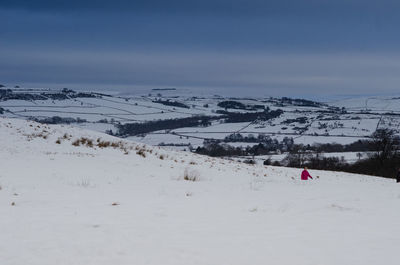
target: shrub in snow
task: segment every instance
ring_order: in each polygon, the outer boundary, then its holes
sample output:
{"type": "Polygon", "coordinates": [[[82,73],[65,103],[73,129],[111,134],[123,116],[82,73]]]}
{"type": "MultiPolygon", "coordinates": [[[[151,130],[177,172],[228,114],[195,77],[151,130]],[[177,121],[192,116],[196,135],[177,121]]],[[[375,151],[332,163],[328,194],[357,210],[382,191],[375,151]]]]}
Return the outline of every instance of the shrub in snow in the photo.
{"type": "Polygon", "coordinates": [[[122,146],[122,143],[120,142],[112,142],[111,145],[113,148],[117,148],[122,146]]]}
{"type": "Polygon", "coordinates": [[[185,168],[184,172],[183,179],[189,181],[199,181],[200,179],[200,173],[196,170],[188,168],[185,168]]]}
{"type": "Polygon", "coordinates": [[[84,137],[79,138],[81,139],[77,139],[71,143],[75,146],[79,146],[81,145],[86,146],[92,148],[96,146],[100,148],[106,148],[111,147],[113,148],[122,150],[125,153],[129,152],[128,151],[127,146],[125,146],[123,142],[119,141],[117,142],[103,141],[99,138],[95,141],[92,139],[84,137]]]}
{"type": "Polygon", "coordinates": [[[93,147],[93,141],[91,139],[87,139],[86,144],[88,147],[93,147]]]}
{"type": "Polygon", "coordinates": [[[249,159],[247,159],[242,162],[244,163],[252,165],[255,165],[256,164],[255,160],[249,159]]]}
{"type": "Polygon", "coordinates": [[[140,149],[135,153],[145,158],[146,157],[145,150],[146,149],[140,149]]]}
{"type": "Polygon", "coordinates": [[[98,141],[98,142],[97,146],[101,148],[105,148],[110,146],[112,144],[108,141],[98,141]]]}

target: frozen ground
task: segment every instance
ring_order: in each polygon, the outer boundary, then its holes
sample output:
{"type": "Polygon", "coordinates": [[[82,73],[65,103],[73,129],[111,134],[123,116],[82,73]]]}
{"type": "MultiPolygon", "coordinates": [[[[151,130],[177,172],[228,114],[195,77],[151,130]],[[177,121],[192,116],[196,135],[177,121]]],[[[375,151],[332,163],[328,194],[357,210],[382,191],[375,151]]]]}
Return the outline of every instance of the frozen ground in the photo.
{"type": "Polygon", "coordinates": [[[397,265],[400,240],[400,185],[396,185],[393,180],[350,174],[319,171],[309,171],[316,179],[308,182],[299,181],[300,169],[253,166],[185,153],[174,152],[127,141],[119,143],[117,148],[96,148],[97,139],[116,143],[121,140],[103,134],[65,126],[47,126],[22,120],[0,118],[0,156],[1,162],[0,183],[0,265],[60,265],[80,264],[85,265],[134,264],[177,265],[266,264],[327,265],[348,264],[355,265],[376,264],[397,265]],[[75,140],[84,137],[94,140],[94,147],[71,145],[75,140]],[[188,177],[197,181],[184,180],[185,169],[188,177]]]}

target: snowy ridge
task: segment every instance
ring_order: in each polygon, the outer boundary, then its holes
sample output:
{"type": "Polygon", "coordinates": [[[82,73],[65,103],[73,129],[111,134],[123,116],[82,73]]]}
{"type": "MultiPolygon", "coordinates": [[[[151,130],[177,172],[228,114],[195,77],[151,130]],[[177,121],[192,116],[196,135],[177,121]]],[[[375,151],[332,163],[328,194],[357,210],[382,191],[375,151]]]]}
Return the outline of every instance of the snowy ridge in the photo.
{"type": "Polygon", "coordinates": [[[380,264],[384,259],[386,264],[398,264],[397,249],[400,244],[400,187],[391,180],[352,174],[322,171],[310,171],[315,180],[301,183],[299,176],[301,169],[255,166],[183,152],[174,152],[117,138],[104,134],[67,126],[56,125],[51,126],[23,120],[0,118],[0,157],[1,161],[0,184],[0,263],[5,265],[102,264],[216,264],[380,264]],[[85,139],[78,147],[72,144],[85,139]]]}

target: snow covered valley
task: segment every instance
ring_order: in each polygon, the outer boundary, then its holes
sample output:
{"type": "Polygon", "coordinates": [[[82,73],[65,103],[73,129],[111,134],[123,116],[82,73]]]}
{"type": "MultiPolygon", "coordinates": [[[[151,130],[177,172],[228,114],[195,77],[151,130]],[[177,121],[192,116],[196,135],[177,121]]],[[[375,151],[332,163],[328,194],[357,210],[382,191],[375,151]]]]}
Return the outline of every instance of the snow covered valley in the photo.
{"type": "Polygon", "coordinates": [[[399,264],[398,251],[400,244],[400,187],[393,180],[345,173],[309,170],[314,180],[300,181],[300,169],[245,164],[227,160],[217,159],[185,152],[176,152],[119,139],[105,134],[63,125],[46,125],[24,120],[0,118],[0,157],[1,161],[0,184],[0,265],[64,265],[79,264],[92,265],[127,264],[188,265],[195,264],[208,265],[281,264],[312,265],[349,264],[354,265],[399,264]]]}

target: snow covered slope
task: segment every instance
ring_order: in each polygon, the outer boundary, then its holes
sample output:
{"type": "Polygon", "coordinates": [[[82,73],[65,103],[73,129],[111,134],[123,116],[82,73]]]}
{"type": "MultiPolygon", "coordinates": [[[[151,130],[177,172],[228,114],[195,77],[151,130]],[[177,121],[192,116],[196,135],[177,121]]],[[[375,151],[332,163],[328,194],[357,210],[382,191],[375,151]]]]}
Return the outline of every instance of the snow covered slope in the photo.
{"type": "Polygon", "coordinates": [[[300,169],[254,166],[185,153],[174,152],[118,139],[103,134],[65,126],[48,126],[28,121],[0,118],[0,217],[0,265],[45,265],[82,264],[86,265],[133,264],[186,264],[298,264],[398,264],[398,247],[400,243],[400,187],[391,180],[350,174],[319,171],[309,171],[316,179],[309,182],[299,182],[300,169]]]}

